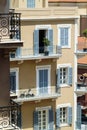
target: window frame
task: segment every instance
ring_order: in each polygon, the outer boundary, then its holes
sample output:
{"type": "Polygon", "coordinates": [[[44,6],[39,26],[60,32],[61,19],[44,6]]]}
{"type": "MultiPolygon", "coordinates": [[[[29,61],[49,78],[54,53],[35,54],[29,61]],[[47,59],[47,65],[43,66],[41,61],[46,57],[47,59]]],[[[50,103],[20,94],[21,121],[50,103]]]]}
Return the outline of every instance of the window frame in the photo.
{"type": "Polygon", "coordinates": [[[71,24],[59,24],[57,25],[58,33],[58,45],[62,47],[63,48],[71,48],[71,24]],[[64,45],[62,46],[60,42],[61,42],[60,37],[60,29],[62,28],[67,28],[68,30],[68,45],[64,45]]]}
{"type": "MultiPolygon", "coordinates": [[[[34,3],[34,5],[32,7],[28,6],[28,0],[27,1],[27,8],[32,8],[30,9],[35,8],[35,0],[33,0],[34,3]]],[[[31,1],[32,1],[32,0],[31,0],[31,1]]]]}
{"type": "Polygon", "coordinates": [[[39,90],[38,92],[39,86],[39,70],[49,69],[48,70],[48,86],[49,90],[48,88],[48,93],[50,93],[51,83],[51,75],[50,77],[51,73],[51,66],[50,65],[47,65],[43,66],[36,66],[36,83],[37,95],[39,94],[39,90]]]}
{"type": "MultiPolygon", "coordinates": [[[[35,111],[36,109],[37,112],[46,110],[44,111],[46,111],[46,127],[48,130],[49,124],[49,122],[47,122],[49,118],[49,111],[51,108],[51,106],[47,106],[43,107],[36,107],[35,111]]],[[[38,122],[38,127],[39,127],[39,123],[38,122]]],[[[38,129],[39,130],[39,128],[38,129]]]]}
{"type": "MultiPolygon", "coordinates": [[[[15,72],[16,74],[16,89],[15,94],[17,95],[18,94],[19,86],[19,68],[10,68],[10,72],[15,72]]],[[[9,91],[12,93],[13,93],[11,90],[9,91]]]]}
{"type": "MultiPolygon", "coordinates": [[[[67,70],[67,83],[66,83],[61,84],[60,82],[60,87],[67,87],[65,86],[70,87],[68,84],[68,70],[71,66],[72,68],[71,64],[58,64],[57,67],[57,69],[66,68],[67,70]]],[[[63,77],[63,76],[62,75],[62,77],[63,77]]]]}
{"type": "MultiPolygon", "coordinates": [[[[71,107],[71,104],[69,103],[65,103],[67,104],[61,104],[57,105],[57,109],[65,108],[67,113],[66,116],[66,123],[60,123],[60,127],[62,127],[69,126],[67,120],[68,122],[68,107],[71,107]]],[[[62,111],[62,113],[63,113],[63,112],[62,111]]],[[[63,118],[63,115],[62,116],[63,118]]]]}

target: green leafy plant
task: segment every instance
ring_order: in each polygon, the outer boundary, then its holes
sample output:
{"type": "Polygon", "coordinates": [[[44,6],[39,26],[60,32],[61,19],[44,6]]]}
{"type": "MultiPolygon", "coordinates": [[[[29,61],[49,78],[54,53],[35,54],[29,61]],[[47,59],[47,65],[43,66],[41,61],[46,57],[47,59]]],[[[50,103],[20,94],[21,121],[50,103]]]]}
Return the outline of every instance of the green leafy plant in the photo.
{"type": "Polygon", "coordinates": [[[87,30],[86,28],[83,32],[84,37],[87,37],[87,30]]]}
{"type": "Polygon", "coordinates": [[[43,41],[45,46],[49,46],[50,44],[50,40],[49,42],[48,38],[43,38],[43,41]]]}

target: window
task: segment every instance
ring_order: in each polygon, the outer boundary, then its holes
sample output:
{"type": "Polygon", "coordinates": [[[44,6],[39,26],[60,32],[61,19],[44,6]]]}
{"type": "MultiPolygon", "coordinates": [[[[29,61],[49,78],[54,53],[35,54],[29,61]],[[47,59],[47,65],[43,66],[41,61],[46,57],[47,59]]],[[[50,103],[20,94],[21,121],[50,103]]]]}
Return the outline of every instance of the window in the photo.
{"type": "Polygon", "coordinates": [[[70,25],[58,25],[58,44],[64,48],[70,47],[70,42],[71,36],[70,25]]]}
{"type": "Polygon", "coordinates": [[[62,124],[67,123],[67,108],[65,107],[61,108],[60,109],[60,123],[62,124]]]}
{"type": "Polygon", "coordinates": [[[27,7],[30,8],[35,8],[35,0],[27,0],[27,7]]]}
{"type": "Polygon", "coordinates": [[[57,127],[59,127],[67,125],[71,125],[72,123],[72,107],[69,105],[70,106],[66,105],[62,105],[64,106],[60,105],[56,111],[56,119],[57,127]]]}
{"type": "Polygon", "coordinates": [[[47,130],[48,125],[47,121],[48,123],[48,115],[47,117],[48,113],[48,110],[39,110],[38,113],[38,130],[47,130]]]}
{"type": "Polygon", "coordinates": [[[37,84],[38,94],[46,94],[50,92],[50,67],[49,66],[45,66],[43,67],[37,67],[37,77],[36,75],[37,79],[37,84]]]}
{"type": "Polygon", "coordinates": [[[57,71],[57,86],[63,86],[63,87],[67,85],[72,85],[72,67],[71,67],[67,65],[59,65],[57,71]]]}
{"type": "Polygon", "coordinates": [[[67,85],[67,75],[68,77],[67,72],[67,68],[60,68],[60,84],[65,84],[66,83],[67,85]]]}
{"type": "Polygon", "coordinates": [[[36,110],[34,112],[34,121],[33,119],[34,123],[33,121],[34,125],[34,130],[49,130],[47,129],[51,130],[55,130],[54,129],[53,125],[54,127],[54,122],[53,111],[51,107],[45,107],[41,108],[36,108],[36,110]]]}
{"type": "Polygon", "coordinates": [[[44,44],[43,39],[46,38],[50,41],[49,50],[49,54],[53,54],[53,30],[50,25],[38,25],[35,27],[34,34],[34,55],[43,54],[44,52],[44,44]]]}
{"type": "Polygon", "coordinates": [[[16,92],[18,89],[18,69],[17,68],[15,69],[11,69],[10,72],[10,88],[11,92],[17,93],[16,92]]]}

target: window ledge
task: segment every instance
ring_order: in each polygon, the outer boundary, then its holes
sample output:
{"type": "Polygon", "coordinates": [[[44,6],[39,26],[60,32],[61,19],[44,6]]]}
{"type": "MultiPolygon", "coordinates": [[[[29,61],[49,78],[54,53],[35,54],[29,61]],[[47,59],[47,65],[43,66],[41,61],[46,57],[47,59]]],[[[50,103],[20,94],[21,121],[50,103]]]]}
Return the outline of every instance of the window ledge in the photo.
{"type": "Polygon", "coordinates": [[[69,126],[66,122],[65,124],[61,124],[60,127],[64,127],[69,126]]]}

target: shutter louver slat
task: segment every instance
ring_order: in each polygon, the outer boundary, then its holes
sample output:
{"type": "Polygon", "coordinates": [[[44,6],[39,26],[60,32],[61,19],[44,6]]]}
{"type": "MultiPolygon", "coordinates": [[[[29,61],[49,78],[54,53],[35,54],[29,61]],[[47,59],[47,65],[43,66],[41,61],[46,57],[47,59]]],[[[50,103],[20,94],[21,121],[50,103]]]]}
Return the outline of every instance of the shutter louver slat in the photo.
{"type": "Polygon", "coordinates": [[[34,129],[34,130],[38,130],[38,111],[34,111],[33,116],[34,116],[33,118],[34,122],[33,120],[34,125],[33,123],[34,129]]]}
{"type": "Polygon", "coordinates": [[[70,66],[68,69],[68,84],[71,85],[72,85],[72,68],[70,66]]]}
{"type": "Polygon", "coordinates": [[[34,33],[34,55],[38,55],[39,51],[39,30],[35,30],[34,33]]]}
{"type": "Polygon", "coordinates": [[[57,72],[56,77],[57,75],[56,81],[57,79],[56,84],[56,90],[59,94],[60,92],[60,69],[57,69],[57,72]]]}
{"type": "Polygon", "coordinates": [[[54,127],[54,122],[53,111],[51,108],[49,111],[49,130],[54,130],[53,125],[54,127]]]}
{"type": "Polygon", "coordinates": [[[50,42],[49,50],[50,54],[53,54],[53,31],[54,30],[50,29],[48,31],[48,39],[50,42]]]}
{"type": "Polygon", "coordinates": [[[68,125],[71,125],[72,123],[72,107],[67,107],[67,115],[68,113],[67,117],[68,115],[68,120],[67,121],[68,125]]]}
{"type": "Polygon", "coordinates": [[[59,107],[56,111],[56,127],[59,128],[60,126],[60,109],[59,107]]]}
{"type": "Polygon", "coordinates": [[[77,105],[77,129],[81,130],[79,129],[81,129],[81,105],[77,105]]]}

